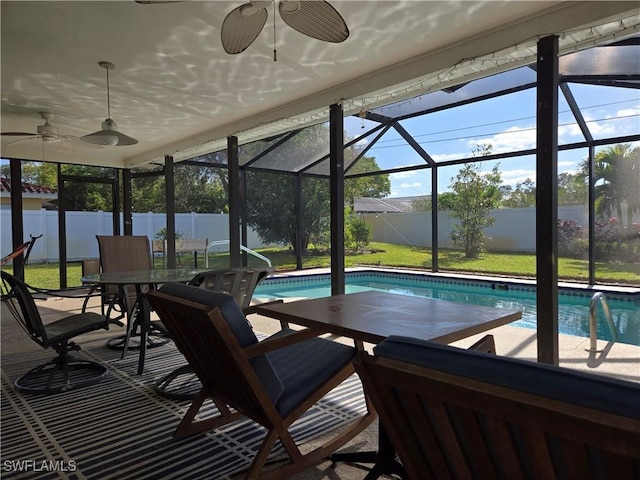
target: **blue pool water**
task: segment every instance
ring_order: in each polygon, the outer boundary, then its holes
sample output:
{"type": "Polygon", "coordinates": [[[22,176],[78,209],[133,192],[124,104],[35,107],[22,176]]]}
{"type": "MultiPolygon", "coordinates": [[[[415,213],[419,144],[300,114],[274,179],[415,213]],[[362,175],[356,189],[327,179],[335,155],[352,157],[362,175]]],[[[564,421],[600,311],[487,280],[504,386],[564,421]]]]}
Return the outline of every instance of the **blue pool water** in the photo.
{"type": "MultiPolygon", "coordinates": [[[[536,329],[536,298],[535,287],[513,283],[450,279],[439,277],[435,279],[416,274],[368,273],[346,273],[346,293],[352,293],[368,290],[377,290],[406,295],[422,296],[457,302],[495,307],[522,311],[522,319],[511,325],[536,329]]],[[[330,295],[330,275],[309,275],[267,279],[257,289],[253,297],[260,298],[316,298],[330,295]]],[[[561,289],[559,299],[559,333],[589,337],[589,311],[590,301],[593,291],[574,289],[561,289]]],[[[640,346],[640,294],[628,294],[606,293],[608,304],[617,330],[619,342],[640,346]]],[[[611,335],[600,304],[597,308],[598,321],[598,339],[611,340],[611,335]]]]}

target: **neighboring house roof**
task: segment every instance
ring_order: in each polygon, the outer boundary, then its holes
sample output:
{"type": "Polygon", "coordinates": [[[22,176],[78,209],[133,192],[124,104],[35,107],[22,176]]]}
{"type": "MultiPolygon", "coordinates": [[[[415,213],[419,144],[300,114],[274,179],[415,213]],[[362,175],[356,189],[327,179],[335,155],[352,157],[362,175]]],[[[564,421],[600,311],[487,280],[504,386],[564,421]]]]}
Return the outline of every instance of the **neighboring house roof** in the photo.
{"type": "MultiPolygon", "coordinates": [[[[57,191],[58,190],[30,183],[22,182],[22,188],[23,198],[57,199],[58,195],[57,191]]],[[[1,177],[0,180],[0,196],[5,197],[9,197],[11,193],[11,183],[9,178],[1,177]]]]}
{"type": "Polygon", "coordinates": [[[417,201],[430,200],[432,195],[420,195],[418,196],[382,198],[358,197],[354,198],[354,211],[361,213],[378,213],[401,212],[409,212],[414,211],[413,204],[417,201]]]}

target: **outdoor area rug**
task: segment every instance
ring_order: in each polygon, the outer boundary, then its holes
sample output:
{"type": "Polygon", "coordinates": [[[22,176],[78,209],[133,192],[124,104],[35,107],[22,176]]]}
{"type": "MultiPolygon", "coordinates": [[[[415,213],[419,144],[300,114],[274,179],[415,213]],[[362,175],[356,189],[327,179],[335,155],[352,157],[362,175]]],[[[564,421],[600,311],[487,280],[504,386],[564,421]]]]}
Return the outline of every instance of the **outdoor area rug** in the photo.
{"type": "MultiPolygon", "coordinates": [[[[87,479],[91,480],[158,479],[220,479],[247,469],[266,431],[249,420],[242,420],[213,431],[184,438],[174,438],[172,434],[190,403],[165,399],[157,395],[153,388],[155,380],[186,362],[173,343],[147,350],[144,375],[136,375],[138,354],[132,350],[124,360],[120,360],[120,352],[106,348],[102,342],[83,343],[83,350],[77,355],[106,363],[110,369],[107,377],[97,385],[50,396],[21,394],[14,390],[12,381],[32,367],[51,359],[55,352],[42,350],[2,358],[1,434],[2,442],[0,477],[22,479],[87,479]]],[[[354,375],[326,397],[291,428],[297,442],[309,441],[341,426],[367,411],[359,378],[354,375]]],[[[282,453],[277,445],[272,453],[274,457],[282,453]]]]}

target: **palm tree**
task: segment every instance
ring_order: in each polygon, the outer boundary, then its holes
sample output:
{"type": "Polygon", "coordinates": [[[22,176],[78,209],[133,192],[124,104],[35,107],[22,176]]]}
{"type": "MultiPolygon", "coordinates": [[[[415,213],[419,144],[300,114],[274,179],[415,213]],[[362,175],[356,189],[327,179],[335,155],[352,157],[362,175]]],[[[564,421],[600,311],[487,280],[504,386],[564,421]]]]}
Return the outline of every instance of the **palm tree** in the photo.
{"type": "MultiPolygon", "coordinates": [[[[631,225],[633,221],[633,214],[640,211],[640,147],[632,148],[631,144],[617,144],[597,153],[595,159],[595,206],[596,212],[601,219],[606,220],[610,217],[617,216],[620,227],[624,227],[626,214],[626,226],[631,225]],[[626,212],[623,212],[623,204],[626,204],[626,212]]],[[[583,173],[588,172],[588,166],[585,161],[582,167],[583,173]]]]}

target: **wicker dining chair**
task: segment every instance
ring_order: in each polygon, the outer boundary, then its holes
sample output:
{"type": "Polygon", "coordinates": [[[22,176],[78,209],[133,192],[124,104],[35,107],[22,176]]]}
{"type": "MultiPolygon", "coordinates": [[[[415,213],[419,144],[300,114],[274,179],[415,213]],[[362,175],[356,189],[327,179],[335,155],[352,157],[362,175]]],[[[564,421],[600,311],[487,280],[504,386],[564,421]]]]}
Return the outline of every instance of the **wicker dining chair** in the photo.
{"type": "MultiPolygon", "coordinates": [[[[150,242],[147,236],[105,236],[97,235],[99,254],[100,268],[102,272],[122,272],[144,270],[153,269],[153,261],[150,242]]],[[[136,324],[135,320],[137,295],[134,285],[105,285],[101,293],[104,302],[108,304],[111,311],[119,311],[121,316],[116,318],[126,317],[127,323],[126,335],[113,338],[107,343],[110,348],[122,349],[124,357],[128,348],[138,348],[136,344],[131,342],[131,339],[137,336],[135,330],[136,324]]],[[[170,340],[164,336],[164,330],[157,326],[153,329],[161,335],[149,336],[148,348],[165,344],[170,340]]]]}

